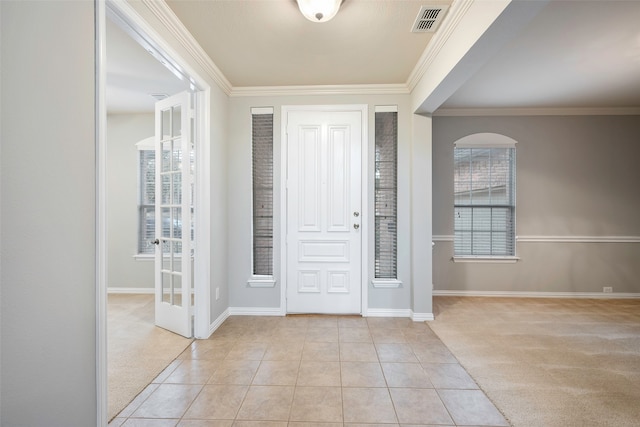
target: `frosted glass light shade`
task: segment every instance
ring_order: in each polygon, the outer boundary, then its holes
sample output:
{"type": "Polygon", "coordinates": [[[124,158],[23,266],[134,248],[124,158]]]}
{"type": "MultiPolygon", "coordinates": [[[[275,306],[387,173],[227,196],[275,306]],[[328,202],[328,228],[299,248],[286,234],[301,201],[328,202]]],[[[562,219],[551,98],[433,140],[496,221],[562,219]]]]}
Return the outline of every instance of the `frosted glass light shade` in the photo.
{"type": "Polygon", "coordinates": [[[337,13],[343,0],[296,0],[302,14],[310,21],[319,23],[331,20],[337,13]]]}

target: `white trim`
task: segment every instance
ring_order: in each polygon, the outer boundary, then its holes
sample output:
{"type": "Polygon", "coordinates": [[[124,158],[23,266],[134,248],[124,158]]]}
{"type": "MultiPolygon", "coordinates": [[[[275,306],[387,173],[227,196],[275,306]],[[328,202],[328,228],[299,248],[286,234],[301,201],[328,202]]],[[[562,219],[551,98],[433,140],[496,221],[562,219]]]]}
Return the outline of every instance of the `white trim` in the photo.
{"type": "Polygon", "coordinates": [[[466,148],[515,148],[517,141],[505,135],[494,133],[475,133],[461,138],[454,142],[454,147],[459,149],[466,148]]]}
{"type": "Polygon", "coordinates": [[[147,150],[151,150],[155,151],[155,136],[152,136],[141,140],[136,143],[135,142],[136,149],[140,151],[147,150]]]}
{"type": "Polygon", "coordinates": [[[612,293],[590,292],[539,292],[517,291],[496,291],[442,290],[433,290],[433,296],[452,296],[475,297],[499,297],[522,298],[570,298],[583,299],[587,298],[594,299],[640,299],[640,293],[612,293]]]}
{"type": "Polygon", "coordinates": [[[210,337],[224,322],[230,315],[229,313],[229,309],[227,309],[221,313],[216,320],[209,325],[207,335],[202,339],[206,339],[210,337]]]}
{"type": "Polygon", "coordinates": [[[433,234],[432,239],[434,242],[453,242],[455,238],[455,236],[453,235],[434,235],[433,234]]]}
{"type": "Polygon", "coordinates": [[[155,288],[151,287],[107,287],[107,294],[155,294],[155,288]]]}
{"type": "Polygon", "coordinates": [[[434,117],[461,117],[484,116],[585,116],[636,115],[640,115],[640,108],[636,107],[619,107],[601,108],[596,107],[592,108],[473,108],[447,109],[445,108],[436,110],[433,114],[434,117]]]}
{"type": "Polygon", "coordinates": [[[402,281],[401,281],[397,279],[374,279],[371,281],[373,288],[400,288],[402,285],[402,281]]]}
{"type": "Polygon", "coordinates": [[[373,108],[375,113],[382,112],[398,112],[398,106],[396,105],[377,105],[373,108]]]}
{"type": "MultiPolygon", "coordinates": [[[[217,66],[211,59],[167,4],[166,2],[154,0],[142,0],[142,2],[156,17],[166,28],[172,36],[176,38],[180,44],[205,71],[210,78],[218,85],[218,87],[228,95],[232,92],[232,85],[217,66]]],[[[194,74],[189,72],[188,74],[194,74]]]]}
{"type": "Polygon", "coordinates": [[[475,1],[466,0],[455,0],[451,5],[439,28],[433,36],[412,71],[407,80],[406,85],[409,91],[413,91],[440,52],[443,47],[454,32],[462,19],[475,1]]]}
{"type": "Polygon", "coordinates": [[[455,256],[451,259],[456,263],[515,263],[521,259],[519,257],[503,256],[455,256]]]}
{"type": "Polygon", "coordinates": [[[94,15],[95,37],[94,43],[95,55],[95,77],[96,81],[95,92],[95,146],[96,152],[95,163],[96,171],[95,192],[96,221],[95,238],[96,262],[95,282],[96,292],[96,340],[95,344],[96,358],[96,369],[95,373],[96,387],[96,426],[101,427],[107,426],[108,418],[108,407],[107,403],[108,395],[107,336],[107,202],[106,154],[107,150],[106,138],[107,118],[106,95],[106,9],[104,1],[94,1],[94,15]]]}
{"type": "Polygon", "coordinates": [[[275,287],[276,280],[271,276],[255,276],[251,278],[247,281],[248,287],[253,288],[271,288],[275,287]]]}
{"type": "Polygon", "coordinates": [[[515,241],[526,243],[640,243],[640,236],[540,236],[530,235],[528,236],[517,236],[515,241]]]}
{"type": "Polygon", "coordinates": [[[252,107],[251,110],[251,114],[254,115],[274,114],[274,108],[272,107],[252,107]]]}
{"type": "Polygon", "coordinates": [[[380,317],[403,318],[410,318],[412,313],[410,309],[393,309],[373,308],[369,308],[368,311],[367,317],[380,317]]]}
{"type": "MultiPolygon", "coordinates": [[[[369,274],[368,241],[369,201],[368,194],[369,190],[368,163],[369,146],[368,125],[369,121],[368,112],[368,104],[339,104],[337,105],[285,105],[281,107],[281,149],[280,169],[285,170],[288,163],[288,149],[287,126],[289,112],[298,111],[311,111],[320,112],[325,111],[338,112],[357,111],[361,113],[361,137],[362,141],[361,158],[361,269],[361,315],[368,316],[368,287],[366,283],[369,274]]],[[[280,261],[281,273],[281,309],[283,314],[287,313],[286,295],[287,289],[286,279],[287,275],[287,247],[286,243],[287,223],[287,173],[281,173],[280,188],[280,231],[281,237],[279,241],[281,257],[280,261]]]]}
{"type": "Polygon", "coordinates": [[[410,94],[408,87],[404,84],[372,84],[366,85],[320,85],[298,86],[274,86],[252,87],[233,87],[230,94],[231,97],[277,96],[304,96],[327,95],[387,95],[410,94]]]}
{"type": "Polygon", "coordinates": [[[229,307],[228,310],[230,316],[283,316],[286,314],[278,307],[274,308],[266,307],[229,307]]]}
{"type": "Polygon", "coordinates": [[[433,321],[435,318],[433,313],[415,313],[411,310],[411,318],[414,322],[433,321]]]}

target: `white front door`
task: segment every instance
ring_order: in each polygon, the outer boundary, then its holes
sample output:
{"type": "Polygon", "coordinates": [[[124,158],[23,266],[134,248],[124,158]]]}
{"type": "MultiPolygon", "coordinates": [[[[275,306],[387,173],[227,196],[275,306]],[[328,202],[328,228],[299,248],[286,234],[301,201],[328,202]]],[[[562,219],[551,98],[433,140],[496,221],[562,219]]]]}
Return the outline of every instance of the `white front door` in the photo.
{"type": "Polygon", "coordinates": [[[192,337],[192,242],[193,238],[192,223],[193,174],[194,170],[193,112],[191,106],[191,97],[189,93],[183,92],[156,103],[155,120],[156,165],[155,220],[156,249],[155,254],[155,321],[156,325],[186,337],[192,337]]]}
{"type": "Polygon", "coordinates": [[[361,313],[361,248],[362,236],[361,155],[363,134],[362,127],[363,111],[289,111],[287,117],[287,246],[286,254],[287,313],[361,313]]]}

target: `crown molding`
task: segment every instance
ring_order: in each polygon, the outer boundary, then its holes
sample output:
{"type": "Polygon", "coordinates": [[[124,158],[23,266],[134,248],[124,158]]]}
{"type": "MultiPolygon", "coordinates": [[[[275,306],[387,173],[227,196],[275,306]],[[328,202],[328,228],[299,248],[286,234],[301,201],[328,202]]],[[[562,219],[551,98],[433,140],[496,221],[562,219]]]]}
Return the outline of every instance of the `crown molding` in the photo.
{"type": "Polygon", "coordinates": [[[596,107],[590,108],[458,108],[442,108],[435,111],[432,116],[453,117],[490,116],[594,116],[613,116],[640,115],[640,107],[608,107],[604,108],[596,107]]]}
{"type": "Polygon", "coordinates": [[[454,0],[439,30],[434,35],[428,44],[407,80],[406,85],[410,93],[415,88],[452,34],[458,26],[460,22],[474,2],[474,0],[454,0]]]}
{"type": "Polygon", "coordinates": [[[229,81],[206,53],[193,36],[170,8],[164,1],[150,0],[142,0],[142,2],[175,38],[180,44],[195,60],[205,71],[210,78],[216,83],[218,87],[228,95],[232,93],[233,87],[229,81]]]}
{"type": "Polygon", "coordinates": [[[233,87],[230,96],[235,97],[268,96],[302,96],[325,95],[387,95],[410,94],[408,87],[404,84],[371,84],[369,85],[319,85],[297,86],[272,86],[250,87],[233,87]]]}

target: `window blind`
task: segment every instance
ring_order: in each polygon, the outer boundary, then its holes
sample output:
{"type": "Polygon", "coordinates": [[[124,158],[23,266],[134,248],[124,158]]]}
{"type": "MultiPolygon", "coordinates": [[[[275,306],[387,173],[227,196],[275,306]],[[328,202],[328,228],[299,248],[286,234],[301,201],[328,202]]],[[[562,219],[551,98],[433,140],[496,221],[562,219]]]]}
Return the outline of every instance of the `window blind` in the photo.
{"type": "Polygon", "coordinates": [[[155,239],[155,149],[143,149],[138,151],[139,155],[139,219],[138,254],[153,254],[156,250],[152,243],[155,239]]]}
{"type": "Polygon", "coordinates": [[[273,114],[253,113],[252,118],[252,164],[253,186],[253,275],[273,275],[273,114]]]}
{"type": "Polygon", "coordinates": [[[511,147],[488,148],[480,147],[476,148],[456,147],[454,151],[454,255],[459,256],[515,256],[515,148],[511,147]]]}
{"type": "Polygon", "coordinates": [[[375,113],[375,264],[375,278],[386,279],[397,279],[397,111],[382,111],[375,113]]]}

